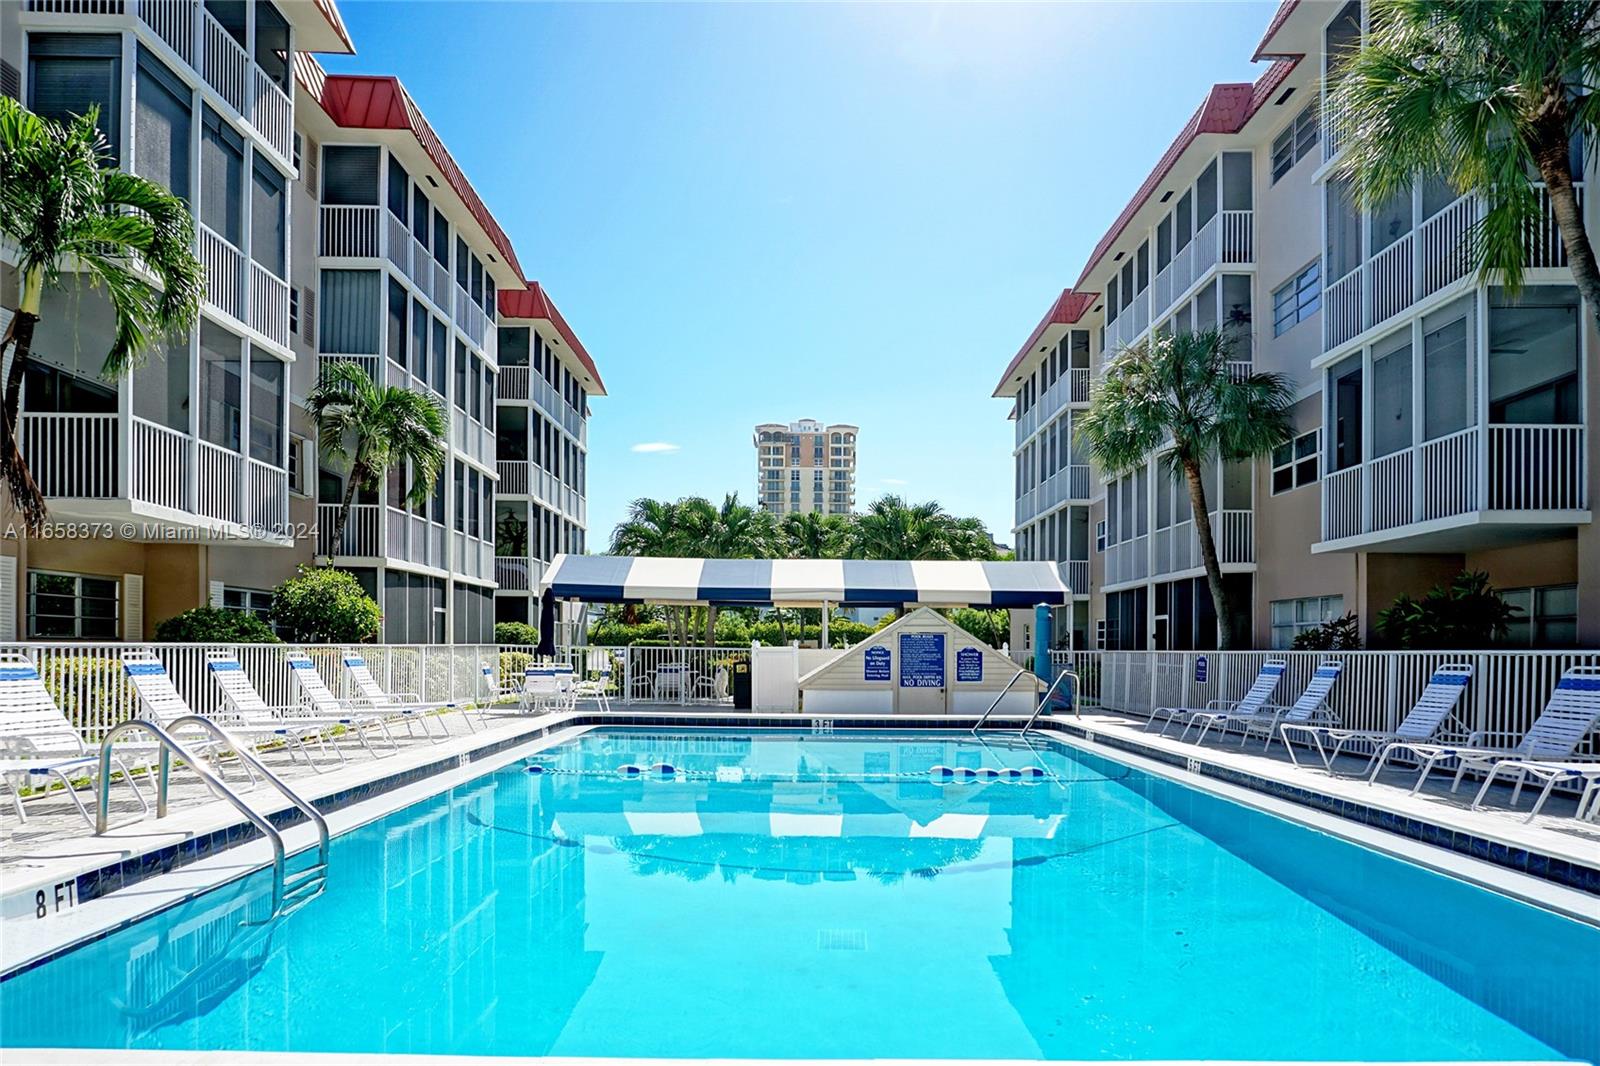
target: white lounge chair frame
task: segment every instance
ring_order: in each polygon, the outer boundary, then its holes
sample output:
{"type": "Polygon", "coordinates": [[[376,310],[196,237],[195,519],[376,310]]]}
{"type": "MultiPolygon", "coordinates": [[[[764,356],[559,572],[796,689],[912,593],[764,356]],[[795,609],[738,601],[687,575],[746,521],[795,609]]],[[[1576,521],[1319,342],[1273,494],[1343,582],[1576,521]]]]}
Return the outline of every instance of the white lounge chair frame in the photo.
{"type": "Polygon", "coordinates": [[[341,662],[356,689],[357,697],[354,702],[365,705],[382,714],[401,718],[407,726],[408,735],[412,735],[412,724],[419,724],[425,737],[435,742],[449,737],[448,729],[442,721],[438,723],[443,736],[435,736],[428,723],[428,719],[437,717],[430,712],[441,708],[423,705],[419,694],[406,692],[393,694],[385,693],[371,673],[363,657],[347,648],[340,651],[341,662]],[[409,701],[402,701],[400,697],[414,697],[409,701]]]}
{"type": "MultiPolygon", "coordinates": [[[[1464,744],[1441,744],[1399,741],[1385,745],[1375,762],[1368,781],[1373,783],[1395,754],[1407,753],[1419,763],[1419,773],[1411,793],[1416,794],[1439,763],[1452,759],[1458,760],[1451,791],[1456,793],[1467,770],[1493,770],[1500,762],[1517,761],[1525,763],[1567,761],[1600,719],[1600,666],[1577,666],[1564,671],[1544,709],[1514,747],[1489,747],[1482,742],[1488,738],[1513,735],[1474,730],[1464,744]]],[[[1526,775],[1521,775],[1513,792],[1512,803],[1518,802],[1526,775]]],[[[1480,789],[1479,803],[1487,788],[1480,789]]]]}
{"type": "MultiPolygon", "coordinates": [[[[228,727],[236,723],[246,729],[284,727],[319,731],[319,740],[326,741],[325,731],[342,725],[375,759],[382,756],[371,744],[367,731],[375,726],[382,732],[392,752],[399,748],[380,714],[357,714],[343,710],[333,714],[301,714],[304,704],[275,708],[266,703],[236,657],[230,652],[208,651],[206,657],[208,669],[232,710],[231,718],[218,718],[218,724],[228,727]]],[[[343,762],[344,756],[335,739],[330,746],[343,762]]]]}
{"type": "MultiPolygon", "coordinates": [[[[88,826],[93,828],[96,820],[72,785],[71,775],[88,777],[100,788],[106,783],[93,781],[98,774],[99,760],[56,704],[45,687],[34,663],[22,654],[0,652],[0,787],[8,791],[19,820],[25,823],[27,818],[20,792],[9,780],[14,776],[56,777],[88,826]]],[[[145,813],[151,808],[121,755],[113,757],[116,766],[134,792],[145,813]]],[[[151,744],[118,749],[148,752],[153,757],[156,748],[151,744]]],[[[149,759],[141,764],[148,770],[149,759]]]]}
{"type": "Polygon", "coordinates": [[[1327,702],[1327,697],[1342,673],[1343,662],[1330,658],[1318,664],[1305,690],[1291,707],[1266,704],[1253,714],[1241,714],[1237,710],[1224,712],[1208,712],[1192,715],[1180,739],[1186,738],[1190,728],[1197,723],[1202,727],[1195,743],[1202,744],[1212,728],[1216,727],[1223,736],[1234,727],[1241,731],[1240,747],[1244,746],[1252,735],[1259,733],[1265,736],[1264,752],[1269,748],[1281,725],[1286,722],[1301,724],[1321,722],[1336,725],[1339,720],[1327,702]]]}
{"type": "Polygon", "coordinates": [[[1540,812],[1556,785],[1567,781],[1580,782],[1585,785],[1573,814],[1579,820],[1594,820],[1600,812],[1600,755],[1595,760],[1584,762],[1561,762],[1509,759],[1497,763],[1491,768],[1473,802],[1472,809],[1481,809],[1491,786],[1503,771],[1517,774],[1517,784],[1513,794],[1518,793],[1529,777],[1544,782],[1543,787],[1524,822],[1531,822],[1540,812]]]}
{"type": "Polygon", "coordinates": [[[1386,744],[1396,741],[1425,741],[1435,736],[1446,723],[1456,720],[1455,712],[1472,677],[1473,667],[1469,664],[1450,663],[1435,668],[1422,694],[1394,731],[1379,731],[1341,729],[1286,721],[1280,727],[1280,732],[1292,761],[1299,765],[1292,741],[1299,737],[1317,752],[1326,770],[1334,773],[1334,762],[1350,745],[1371,745],[1367,765],[1359,772],[1366,775],[1386,744]]]}
{"type": "Polygon", "coordinates": [[[1161,735],[1166,735],[1167,730],[1176,722],[1182,722],[1186,725],[1192,716],[1203,713],[1232,712],[1238,714],[1253,714],[1267,704],[1287,669],[1287,661],[1280,659],[1269,659],[1263,663],[1249,689],[1241,699],[1234,701],[1217,699],[1210,701],[1201,709],[1174,707],[1153,708],[1144,728],[1147,732],[1158,719],[1163,721],[1161,735]]]}

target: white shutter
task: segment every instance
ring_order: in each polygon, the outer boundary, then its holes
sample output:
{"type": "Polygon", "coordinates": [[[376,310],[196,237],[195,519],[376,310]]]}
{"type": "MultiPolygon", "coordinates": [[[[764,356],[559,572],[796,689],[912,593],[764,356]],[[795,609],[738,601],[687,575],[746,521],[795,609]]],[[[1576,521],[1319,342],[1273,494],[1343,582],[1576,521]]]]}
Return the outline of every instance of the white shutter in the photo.
{"type": "Polygon", "coordinates": [[[209,581],[209,606],[221,609],[224,605],[224,583],[220,581],[209,581]]]}
{"type": "Polygon", "coordinates": [[[0,641],[9,642],[17,639],[16,624],[17,602],[17,558],[13,556],[0,556],[0,641]]]}
{"type": "Polygon", "coordinates": [[[144,597],[143,576],[138,574],[123,574],[123,593],[122,613],[123,617],[123,640],[130,642],[142,642],[144,638],[144,597]]]}

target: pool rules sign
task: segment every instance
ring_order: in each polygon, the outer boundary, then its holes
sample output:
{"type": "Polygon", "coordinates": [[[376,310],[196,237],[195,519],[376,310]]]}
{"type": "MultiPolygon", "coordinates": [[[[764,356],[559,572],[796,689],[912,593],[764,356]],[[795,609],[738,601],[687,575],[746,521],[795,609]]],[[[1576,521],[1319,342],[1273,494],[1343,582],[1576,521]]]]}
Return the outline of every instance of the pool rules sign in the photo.
{"type": "Polygon", "coordinates": [[[899,635],[900,678],[899,685],[903,688],[943,688],[945,684],[945,633],[906,632],[899,635]]]}

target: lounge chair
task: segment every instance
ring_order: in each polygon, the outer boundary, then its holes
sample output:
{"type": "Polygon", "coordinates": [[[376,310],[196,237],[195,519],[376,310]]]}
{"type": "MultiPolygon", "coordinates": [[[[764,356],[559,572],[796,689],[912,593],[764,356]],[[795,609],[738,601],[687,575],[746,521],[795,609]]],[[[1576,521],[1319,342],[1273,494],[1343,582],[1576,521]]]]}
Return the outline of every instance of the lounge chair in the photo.
{"type": "Polygon", "coordinates": [[[1327,696],[1342,673],[1343,663],[1337,660],[1326,660],[1318,665],[1309,684],[1293,705],[1287,708],[1275,705],[1264,705],[1254,713],[1242,714],[1237,711],[1209,712],[1193,715],[1180,738],[1186,737],[1190,727],[1198,723],[1202,727],[1196,743],[1201,745],[1212,728],[1216,727],[1222,735],[1237,727],[1242,733],[1240,747],[1244,746],[1252,735],[1259,733],[1265,737],[1264,751],[1269,748],[1281,725],[1285,723],[1302,724],[1329,723],[1337,725],[1337,717],[1327,705],[1327,696]]]}
{"type": "MultiPolygon", "coordinates": [[[[72,778],[98,775],[99,758],[54,702],[32,661],[18,653],[0,653],[0,787],[9,790],[18,819],[26,823],[26,815],[19,791],[11,782],[12,777],[55,777],[91,829],[96,821],[72,785],[72,778]]],[[[149,804],[120,755],[112,761],[133,790],[146,814],[149,804]]],[[[141,762],[146,768],[156,755],[158,746],[130,744],[118,747],[118,752],[136,751],[146,756],[141,762]]]]}
{"type": "Polygon", "coordinates": [[[1280,725],[1280,731],[1291,758],[1298,765],[1291,740],[1298,737],[1314,747],[1328,772],[1333,772],[1333,765],[1338,756],[1352,744],[1371,747],[1368,764],[1360,773],[1365,774],[1386,744],[1398,741],[1428,741],[1452,718],[1472,675],[1473,666],[1465,664],[1447,664],[1436,668],[1422,694],[1397,728],[1392,732],[1342,729],[1290,722],[1280,725]]]}
{"type": "MultiPolygon", "coordinates": [[[[375,759],[381,754],[371,746],[368,730],[375,727],[383,733],[392,751],[399,750],[381,714],[359,714],[347,711],[309,715],[301,713],[303,704],[273,708],[266,703],[236,657],[229,652],[207,651],[207,667],[222,691],[232,713],[227,716],[216,716],[217,723],[225,728],[242,727],[247,729],[281,727],[295,729],[315,730],[322,734],[342,725],[375,759]]],[[[335,742],[333,748],[343,762],[344,756],[335,742]]]]}
{"type": "MultiPolygon", "coordinates": [[[[1483,744],[1486,738],[1511,735],[1474,731],[1464,744],[1440,744],[1398,740],[1384,746],[1375,762],[1368,782],[1373,782],[1395,754],[1408,753],[1419,763],[1419,774],[1411,793],[1419,791],[1433,769],[1442,761],[1455,758],[1459,764],[1450,791],[1456,792],[1467,770],[1493,770],[1499,762],[1566,762],[1600,719],[1600,667],[1584,666],[1570,668],[1563,674],[1542,712],[1514,747],[1496,747],[1483,744]]],[[[1519,778],[1513,797],[1514,804],[1520,796],[1523,778],[1519,778]]]]}
{"type": "Polygon", "coordinates": [[[1600,760],[1598,755],[1594,761],[1578,762],[1509,759],[1496,763],[1491,769],[1472,804],[1473,809],[1481,809],[1490,787],[1502,772],[1510,771],[1517,774],[1517,785],[1514,793],[1518,792],[1529,777],[1543,781],[1544,785],[1525,821],[1530,822],[1539,813],[1556,785],[1564,782],[1581,783],[1584,787],[1574,812],[1575,818],[1593,820],[1600,812],[1600,760]]]}
{"type": "Polygon", "coordinates": [[[1287,663],[1280,659],[1270,659],[1262,664],[1254,681],[1244,697],[1237,701],[1213,700],[1207,703],[1203,709],[1160,707],[1153,709],[1145,727],[1146,732],[1159,719],[1164,721],[1160,735],[1165,735],[1169,727],[1176,722],[1183,722],[1186,727],[1190,718],[1196,714],[1222,712],[1233,712],[1239,714],[1252,714],[1263,707],[1273,694],[1287,667],[1287,663]]]}
{"type": "Polygon", "coordinates": [[[409,735],[413,723],[420,724],[424,736],[433,741],[449,738],[448,728],[442,721],[438,723],[443,736],[435,736],[427,723],[430,718],[436,717],[431,712],[441,708],[422,705],[419,693],[385,693],[371,673],[363,657],[347,648],[340,652],[342,663],[356,689],[357,695],[355,703],[367,706],[384,715],[404,719],[409,735]],[[412,697],[411,701],[401,701],[406,696],[412,697]]]}
{"type": "MultiPolygon", "coordinates": [[[[124,671],[133,686],[147,718],[166,729],[176,718],[197,714],[177,691],[162,661],[150,649],[131,649],[122,655],[124,671]]],[[[252,747],[281,741],[291,761],[298,755],[315,771],[321,772],[308,750],[305,737],[309,734],[320,743],[320,729],[316,726],[256,724],[228,720],[227,716],[209,716],[227,733],[235,745],[252,747]]],[[[196,754],[210,758],[221,772],[222,764],[219,757],[228,746],[217,741],[207,733],[200,740],[186,744],[196,754]]],[[[240,760],[247,778],[254,784],[255,773],[240,760]]]]}

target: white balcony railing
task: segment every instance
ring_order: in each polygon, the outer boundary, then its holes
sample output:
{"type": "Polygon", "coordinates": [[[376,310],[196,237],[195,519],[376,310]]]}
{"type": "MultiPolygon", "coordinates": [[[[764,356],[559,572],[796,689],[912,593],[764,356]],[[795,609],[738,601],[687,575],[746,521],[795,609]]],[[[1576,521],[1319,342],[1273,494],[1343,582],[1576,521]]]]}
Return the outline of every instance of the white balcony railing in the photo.
{"type": "Polygon", "coordinates": [[[1220,251],[1220,261],[1229,264],[1246,264],[1254,262],[1253,247],[1253,210],[1226,210],[1221,212],[1220,251]]]}
{"type": "Polygon", "coordinates": [[[130,470],[133,481],[132,494],[134,499],[180,511],[188,510],[192,441],[187,434],[135,417],[133,421],[133,437],[134,455],[130,470]]]}
{"type": "Polygon", "coordinates": [[[118,497],[118,453],[119,435],[118,416],[114,414],[91,414],[27,412],[21,416],[21,450],[43,495],[48,498],[106,499],[118,497]]]}
{"type": "Polygon", "coordinates": [[[375,205],[323,205],[320,210],[320,223],[319,254],[328,257],[377,258],[380,254],[380,212],[394,224],[403,226],[382,208],[375,205]]]}
{"type": "Polygon", "coordinates": [[[1071,560],[1058,564],[1062,576],[1073,596],[1086,596],[1090,594],[1090,572],[1088,560],[1071,560]]]}
{"type": "Polygon", "coordinates": [[[1331,541],[1372,533],[1402,530],[1410,526],[1483,511],[1535,512],[1569,512],[1587,510],[1587,478],[1584,427],[1575,425],[1491,425],[1486,435],[1476,426],[1327,475],[1322,482],[1322,540],[1331,541]]]}
{"type": "Polygon", "coordinates": [[[265,336],[287,348],[290,340],[289,319],[289,284],[258,263],[251,262],[250,325],[265,336]]]}
{"type": "Polygon", "coordinates": [[[339,504],[319,504],[317,508],[318,530],[318,554],[362,558],[381,557],[382,553],[379,546],[379,504],[352,504],[342,538],[337,550],[330,550],[335,525],[339,508],[339,504]]]}
{"type": "Polygon", "coordinates": [[[196,512],[218,520],[242,525],[245,520],[245,508],[240,492],[244,477],[244,459],[239,454],[206,441],[200,441],[198,448],[198,464],[199,474],[196,512]]]}
{"type": "Polygon", "coordinates": [[[292,157],[293,125],[293,107],[289,98],[278,84],[258,66],[253,68],[254,88],[254,109],[249,118],[254,126],[281,157],[287,159],[292,157]]]}
{"type": "Polygon", "coordinates": [[[487,315],[466,290],[456,285],[454,296],[454,317],[457,324],[472,342],[482,349],[487,332],[488,320],[487,315]]]}
{"type": "Polygon", "coordinates": [[[193,66],[195,57],[195,17],[200,4],[197,0],[137,0],[132,5],[138,17],[188,65],[193,66]]]}
{"type": "Polygon", "coordinates": [[[502,460],[497,462],[497,470],[499,481],[496,490],[497,495],[528,495],[530,490],[529,473],[530,464],[526,461],[512,461],[502,460]]]}
{"type": "Polygon", "coordinates": [[[209,12],[203,12],[204,53],[203,74],[206,81],[241,116],[248,118],[250,114],[250,82],[252,62],[246,51],[209,12]]]}
{"type": "Polygon", "coordinates": [[[199,258],[204,268],[207,280],[207,295],[210,302],[221,311],[240,321],[244,321],[243,258],[239,249],[207,226],[201,225],[199,229],[199,258]]]}
{"type": "Polygon", "coordinates": [[[502,590],[519,591],[531,589],[531,576],[528,556],[502,556],[496,555],[494,559],[494,578],[496,583],[502,590]]]}
{"type": "Polygon", "coordinates": [[[526,366],[501,366],[497,384],[497,397],[502,400],[524,400],[529,397],[530,368],[526,366]]]}
{"type": "Polygon", "coordinates": [[[247,463],[248,471],[248,483],[249,525],[275,535],[282,535],[288,526],[288,477],[286,471],[255,459],[248,459],[247,463]]]}

